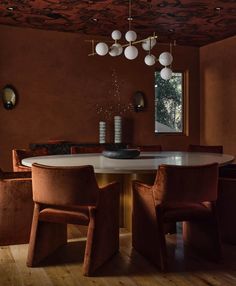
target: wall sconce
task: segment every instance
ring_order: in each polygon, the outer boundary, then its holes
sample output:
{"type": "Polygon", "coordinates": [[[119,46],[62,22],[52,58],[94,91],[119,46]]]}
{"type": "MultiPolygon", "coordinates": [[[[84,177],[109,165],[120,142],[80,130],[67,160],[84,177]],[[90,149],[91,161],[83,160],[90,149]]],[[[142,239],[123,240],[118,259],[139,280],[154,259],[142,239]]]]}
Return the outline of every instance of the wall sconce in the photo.
{"type": "Polygon", "coordinates": [[[133,99],[133,106],[135,111],[138,112],[143,111],[145,107],[145,96],[143,92],[139,91],[138,91],[136,92],[135,93],[133,99]]]}
{"type": "Polygon", "coordinates": [[[9,85],[7,85],[2,89],[2,93],[1,91],[3,105],[5,109],[9,110],[14,108],[16,104],[17,100],[17,93],[13,86],[9,85]]]}

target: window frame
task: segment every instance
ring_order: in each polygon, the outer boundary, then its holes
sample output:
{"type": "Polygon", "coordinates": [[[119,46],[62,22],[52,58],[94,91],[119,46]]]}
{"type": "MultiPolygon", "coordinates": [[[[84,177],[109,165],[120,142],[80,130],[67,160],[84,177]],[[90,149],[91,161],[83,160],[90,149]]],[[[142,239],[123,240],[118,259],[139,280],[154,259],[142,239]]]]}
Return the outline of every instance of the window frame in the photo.
{"type": "Polygon", "coordinates": [[[154,75],[154,122],[154,131],[155,135],[162,135],[187,136],[188,134],[188,72],[181,70],[176,70],[172,72],[175,73],[181,73],[182,75],[182,131],[178,132],[170,132],[156,131],[156,106],[157,102],[156,95],[156,72],[159,72],[160,74],[160,70],[155,70],[154,75]]]}

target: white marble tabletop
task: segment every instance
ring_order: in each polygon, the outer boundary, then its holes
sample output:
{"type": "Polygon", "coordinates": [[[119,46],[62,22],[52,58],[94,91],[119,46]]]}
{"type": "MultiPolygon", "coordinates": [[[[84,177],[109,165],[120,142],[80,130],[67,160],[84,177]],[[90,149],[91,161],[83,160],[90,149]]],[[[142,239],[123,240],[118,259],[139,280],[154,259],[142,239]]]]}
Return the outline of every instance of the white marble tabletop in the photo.
{"type": "Polygon", "coordinates": [[[142,152],[138,158],[132,159],[112,159],[104,157],[102,154],[82,154],[60,155],[53,155],[32,157],[21,160],[23,165],[31,167],[33,163],[37,163],[52,166],[70,166],[93,165],[94,167],[95,173],[102,173],[113,174],[118,173],[122,174],[139,173],[148,173],[155,172],[160,164],[181,165],[202,165],[217,162],[221,166],[231,163],[234,159],[234,156],[225,154],[209,153],[173,152],[167,152],[163,151],[161,152],[142,152]]]}

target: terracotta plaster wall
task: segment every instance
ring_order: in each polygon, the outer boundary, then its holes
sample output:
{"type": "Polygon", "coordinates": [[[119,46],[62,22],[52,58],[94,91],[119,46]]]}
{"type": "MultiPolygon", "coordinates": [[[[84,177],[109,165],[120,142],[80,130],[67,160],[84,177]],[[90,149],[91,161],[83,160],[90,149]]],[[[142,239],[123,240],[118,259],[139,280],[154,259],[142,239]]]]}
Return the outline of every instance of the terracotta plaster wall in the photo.
{"type": "Polygon", "coordinates": [[[236,82],[235,78],[236,70],[236,37],[232,37],[225,40],[200,48],[200,63],[201,85],[201,144],[219,144],[224,146],[224,152],[227,153],[236,155],[236,126],[235,122],[236,116],[236,82]]]}
{"type": "MultiPolygon", "coordinates": [[[[76,34],[0,26],[0,33],[2,39],[0,53],[0,88],[9,83],[14,85],[19,95],[19,100],[16,108],[10,111],[0,108],[0,132],[1,136],[0,145],[0,167],[6,170],[11,169],[11,149],[16,148],[26,148],[30,142],[40,142],[52,139],[61,139],[82,142],[98,142],[98,124],[100,120],[107,120],[107,142],[113,142],[113,116],[118,114],[118,96],[120,92],[120,103],[123,121],[123,141],[135,144],[162,144],[164,149],[171,150],[184,150],[189,143],[199,143],[199,49],[178,46],[174,48],[174,69],[184,71],[188,74],[189,82],[188,94],[189,98],[189,121],[188,136],[154,135],[154,71],[160,66],[148,67],[143,63],[144,51],[136,61],[128,61],[123,56],[118,58],[104,57],[87,57],[91,49],[86,37],[76,34]],[[146,96],[147,107],[144,112],[137,113],[127,108],[132,100],[135,91],[143,91],[146,96]]],[[[158,55],[170,47],[159,45],[154,52],[158,55]]]]}

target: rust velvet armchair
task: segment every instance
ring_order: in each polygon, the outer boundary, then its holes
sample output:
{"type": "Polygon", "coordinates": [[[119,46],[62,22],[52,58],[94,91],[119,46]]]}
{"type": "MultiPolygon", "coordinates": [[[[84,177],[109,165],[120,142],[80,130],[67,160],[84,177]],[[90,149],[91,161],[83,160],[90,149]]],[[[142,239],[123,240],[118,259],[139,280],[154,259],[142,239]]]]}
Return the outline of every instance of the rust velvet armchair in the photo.
{"type": "Polygon", "coordinates": [[[48,155],[48,149],[43,147],[33,151],[32,150],[20,149],[13,149],[12,152],[12,157],[13,171],[16,172],[20,172],[31,171],[31,168],[26,166],[24,166],[21,164],[21,160],[22,160],[29,157],[40,156],[48,155]]]}
{"type": "Polygon", "coordinates": [[[221,232],[222,240],[224,242],[236,245],[236,232],[235,223],[234,219],[236,215],[236,207],[235,209],[236,203],[236,164],[230,164],[220,168],[219,177],[219,190],[217,204],[217,208],[219,216],[219,220],[221,232]]]}
{"type": "Polygon", "coordinates": [[[82,146],[84,147],[78,146],[72,146],[70,149],[71,154],[92,153],[101,153],[105,150],[104,146],[82,146]]]}
{"type": "Polygon", "coordinates": [[[140,150],[142,152],[155,152],[162,151],[162,146],[160,145],[128,145],[128,148],[136,148],[140,150]]]}
{"type": "Polygon", "coordinates": [[[235,178],[231,177],[222,177],[220,178],[219,179],[219,191],[217,203],[217,208],[219,216],[219,225],[220,225],[222,241],[232,244],[236,244],[236,234],[235,223],[234,219],[236,215],[236,208],[235,210],[236,202],[236,176],[235,178]]]}
{"type": "Polygon", "coordinates": [[[4,172],[0,169],[0,245],[6,245],[28,243],[29,241],[33,210],[32,189],[31,172],[4,172]]]}
{"type": "Polygon", "coordinates": [[[140,151],[149,152],[155,152],[162,151],[162,146],[160,145],[139,145],[138,148],[140,151]]]}
{"type": "Polygon", "coordinates": [[[198,166],[181,166],[161,165],[158,170],[154,185],[150,186],[137,181],[133,181],[133,212],[132,235],[133,233],[132,243],[134,248],[153,263],[161,268],[161,270],[166,271],[168,266],[167,261],[167,251],[165,237],[164,227],[166,223],[179,222],[184,222],[184,239],[197,250],[217,259],[221,257],[221,248],[216,214],[215,209],[215,202],[217,198],[218,164],[214,164],[198,166]]]}
{"type": "Polygon", "coordinates": [[[51,254],[59,247],[67,243],[67,223],[74,224],[88,225],[87,239],[84,257],[83,270],[84,275],[92,275],[97,269],[117,252],[119,247],[119,183],[111,183],[102,188],[98,188],[93,168],[92,166],[70,167],[50,167],[37,164],[33,164],[32,169],[33,195],[33,200],[35,205],[29,247],[27,263],[28,266],[36,266],[46,257],[51,254]]]}
{"type": "Polygon", "coordinates": [[[222,155],[223,151],[223,146],[221,145],[196,145],[190,144],[188,148],[188,151],[191,152],[202,152],[217,153],[221,153],[222,155]]]}

